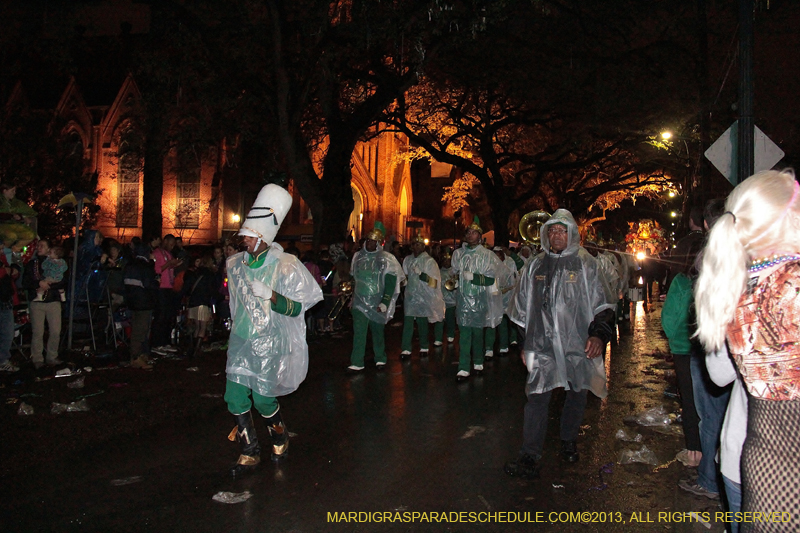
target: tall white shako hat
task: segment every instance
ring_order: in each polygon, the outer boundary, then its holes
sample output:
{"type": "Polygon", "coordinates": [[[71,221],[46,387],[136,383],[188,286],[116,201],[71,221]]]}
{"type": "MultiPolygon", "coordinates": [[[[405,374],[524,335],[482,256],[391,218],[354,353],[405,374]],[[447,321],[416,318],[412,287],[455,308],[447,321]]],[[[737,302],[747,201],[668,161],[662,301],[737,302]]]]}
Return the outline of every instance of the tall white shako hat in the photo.
{"type": "MultiPolygon", "coordinates": [[[[266,185],[261,189],[238,234],[242,236],[255,237],[264,242],[271,245],[280,227],[292,204],[292,198],[288,191],[280,186],[272,183],[266,185]]],[[[256,248],[261,244],[257,243],[256,248]]]]}

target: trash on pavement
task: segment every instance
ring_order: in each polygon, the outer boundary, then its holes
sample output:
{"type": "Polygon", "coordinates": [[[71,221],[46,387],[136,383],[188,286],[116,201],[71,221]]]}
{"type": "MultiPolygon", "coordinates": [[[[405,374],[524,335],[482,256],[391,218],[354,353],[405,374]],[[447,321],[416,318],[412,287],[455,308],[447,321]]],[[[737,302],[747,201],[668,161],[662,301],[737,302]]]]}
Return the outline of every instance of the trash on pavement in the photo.
{"type": "Polygon", "coordinates": [[[478,434],[485,432],[487,428],[480,426],[469,426],[468,430],[459,438],[464,439],[470,438],[478,434]]]}
{"type": "Polygon", "coordinates": [[[143,480],[143,476],[133,476],[125,478],[111,480],[110,484],[113,486],[121,486],[133,484],[139,482],[143,480]]]}
{"type": "Polygon", "coordinates": [[[664,406],[660,404],[659,406],[648,409],[632,417],[626,417],[625,422],[630,421],[642,426],[667,426],[671,424],[671,419],[664,406]]]}
{"type": "Polygon", "coordinates": [[[68,368],[64,368],[55,372],[55,377],[57,378],[64,377],[68,377],[79,372],[74,372],[68,368]]]}
{"type": "Polygon", "coordinates": [[[64,404],[53,402],[51,408],[51,414],[57,415],[66,412],[82,412],[89,411],[88,402],[84,399],[79,400],[68,404],[64,404]]]}
{"type": "Polygon", "coordinates": [[[84,387],[84,384],[85,376],[82,376],[67,384],[67,387],[75,389],[82,388],[84,387]]]}
{"type": "Polygon", "coordinates": [[[241,493],[226,492],[222,491],[215,494],[212,498],[215,501],[222,503],[232,504],[239,503],[246,501],[252,497],[252,493],[247,490],[241,493]]]}
{"type": "Polygon", "coordinates": [[[31,405],[24,403],[26,402],[21,402],[17,412],[20,416],[34,415],[34,409],[31,405]]]}
{"type": "Polygon", "coordinates": [[[639,433],[630,432],[623,428],[618,430],[615,435],[616,439],[628,442],[642,442],[643,436],[639,433]]]}
{"type": "Polygon", "coordinates": [[[188,371],[195,372],[197,372],[199,371],[199,367],[189,367],[185,369],[188,371]]]}
{"type": "Polygon", "coordinates": [[[81,400],[90,397],[99,395],[104,394],[105,390],[101,390],[95,393],[79,396],[75,399],[77,400],[81,400]]]}
{"type": "Polygon", "coordinates": [[[626,449],[620,453],[618,462],[621,464],[641,463],[653,465],[658,465],[658,460],[654,452],[647,448],[644,444],[640,450],[626,449]]]}
{"type": "Polygon", "coordinates": [[[216,393],[202,393],[204,394],[199,395],[204,398],[222,398],[223,396],[222,394],[216,393]]]}
{"type": "Polygon", "coordinates": [[[19,402],[19,398],[15,398],[11,397],[6,399],[6,404],[8,405],[13,404],[17,404],[15,403],[19,402]]]}
{"type": "Polygon", "coordinates": [[[691,517],[704,525],[706,529],[711,529],[711,525],[710,522],[702,518],[702,516],[698,513],[694,511],[692,511],[688,513],[691,517]]]}

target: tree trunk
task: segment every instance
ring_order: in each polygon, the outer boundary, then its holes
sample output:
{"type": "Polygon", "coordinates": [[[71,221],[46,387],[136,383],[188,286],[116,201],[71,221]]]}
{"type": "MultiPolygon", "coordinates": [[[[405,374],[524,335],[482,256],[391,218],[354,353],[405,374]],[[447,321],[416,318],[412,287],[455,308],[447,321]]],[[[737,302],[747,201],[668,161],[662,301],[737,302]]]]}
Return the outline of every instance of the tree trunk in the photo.
{"type": "Polygon", "coordinates": [[[142,237],[145,242],[152,236],[162,236],[163,222],[162,210],[164,181],[164,146],[165,142],[164,125],[160,119],[163,115],[158,113],[156,109],[151,109],[147,121],[147,129],[145,145],[145,157],[143,173],[142,237]]]}

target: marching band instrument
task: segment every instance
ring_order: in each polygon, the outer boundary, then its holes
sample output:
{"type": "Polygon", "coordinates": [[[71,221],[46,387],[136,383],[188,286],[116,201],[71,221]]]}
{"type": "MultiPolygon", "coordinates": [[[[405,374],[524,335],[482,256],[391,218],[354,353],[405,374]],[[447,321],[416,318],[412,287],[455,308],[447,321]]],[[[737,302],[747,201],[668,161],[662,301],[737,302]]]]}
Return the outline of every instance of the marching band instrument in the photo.
{"type": "Polygon", "coordinates": [[[338,298],[330,312],[329,311],[328,319],[332,321],[337,320],[349,300],[352,296],[354,287],[354,281],[344,281],[339,283],[338,287],[339,289],[339,294],[338,298]]]}
{"type": "Polygon", "coordinates": [[[451,291],[456,290],[458,287],[458,278],[456,277],[450,277],[445,281],[444,286],[446,290],[451,291]]]}
{"type": "Polygon", "coordinates": [[[551,215],[545,211],[539,210],[528,212],[523,216],[519,224],[519,231],[521,239],[527,244],[537,246],[541,245],[540,238],[540,230],[543,224],[549,219],[551,215]]]}

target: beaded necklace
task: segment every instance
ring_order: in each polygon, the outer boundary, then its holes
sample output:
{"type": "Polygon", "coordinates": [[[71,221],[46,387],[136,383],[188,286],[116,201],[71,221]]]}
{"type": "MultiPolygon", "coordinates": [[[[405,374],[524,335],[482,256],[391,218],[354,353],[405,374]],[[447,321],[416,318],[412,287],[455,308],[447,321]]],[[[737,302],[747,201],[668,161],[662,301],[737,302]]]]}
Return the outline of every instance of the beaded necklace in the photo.
{"type": "Polygon", "coordinates": [[[800,254],[788,254],[779,256],[776,254],[771,257],[769,257],[758,259],[752,261],[748,271],[752,273],[761,271],[782,263],[793,261],[800,260],[800,254]]]}

